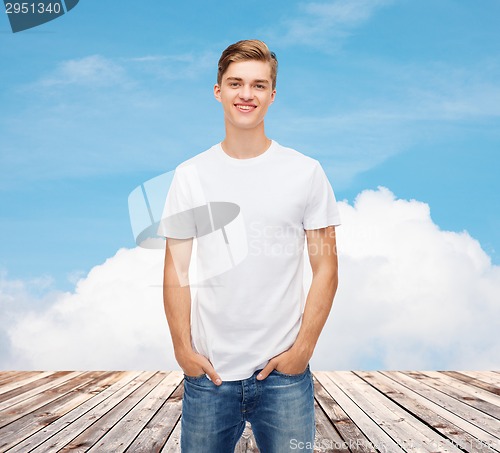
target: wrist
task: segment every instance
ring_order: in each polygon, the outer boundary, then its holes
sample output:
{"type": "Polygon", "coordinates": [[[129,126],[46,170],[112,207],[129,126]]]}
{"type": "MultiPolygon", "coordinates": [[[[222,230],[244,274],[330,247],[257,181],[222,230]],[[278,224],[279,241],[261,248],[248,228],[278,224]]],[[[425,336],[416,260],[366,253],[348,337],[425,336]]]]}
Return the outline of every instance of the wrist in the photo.
{"type": "Polygon", "coordinates": [[[195,353],[191,345],[186,345],[184,346],[179,346],[175,348],[174,349],[174,355],[176,359],[178,362],[195,353]]]}
{"type": "Polygon", "coordinates": [[[314,345],[309,344],[309,343],[298,341],[296,341],[291,348],[294,352],[308,361],[312,357],[314,349],[314,345]]]}

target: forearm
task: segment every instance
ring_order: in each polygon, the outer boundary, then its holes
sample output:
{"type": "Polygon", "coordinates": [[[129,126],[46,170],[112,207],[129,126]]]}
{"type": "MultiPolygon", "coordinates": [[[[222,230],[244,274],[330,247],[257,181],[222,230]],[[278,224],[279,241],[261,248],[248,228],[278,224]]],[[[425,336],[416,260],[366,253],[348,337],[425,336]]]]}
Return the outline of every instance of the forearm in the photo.
{"type": "Polygon", "coordinates": [[[181,287],[172,282],[172,279],[165,278],[163,295],[164,303],[164,308],[169,328],[176,358],[179,355],[192,350],[191,339],[191,325],[190,321],[191,311],[191,297],[189,285],[181,287]]]}
{"type": "Polygon", "coordinates": [[[306,301],[300,329],[293,348],[310,357],[312,356],[315,346],[331,310],[338,284],[338,275],[336,270],[325,269],[314,274],[309,292],[306,301]]]}
{"type": "Polygon", "coordinates": [[[197,376],[203,372],[207,374],[215,385],[220,385],[222,381],[208,358],[194,350],[191,340],[191,296],[189,280],[189,265],[191,254],[192,241],[169,239],[171,245],[167,242],[165,259],[163,293],[164,308],[168,323],[174,349],[175,358],[185,374],[191,376],[197,376]]]}
{"type": "Polygon", "coordinates": [[[183,354],[188,353],[192,351],[191,338],[191,325],[190,321],[191,313],[191,295],[189,281],[189,264],[191,253],[192,242],[188,241],[169,239],[167,243],[164,267],[163,296],[164,308],[168,323],[176,358],[183,354]]]}

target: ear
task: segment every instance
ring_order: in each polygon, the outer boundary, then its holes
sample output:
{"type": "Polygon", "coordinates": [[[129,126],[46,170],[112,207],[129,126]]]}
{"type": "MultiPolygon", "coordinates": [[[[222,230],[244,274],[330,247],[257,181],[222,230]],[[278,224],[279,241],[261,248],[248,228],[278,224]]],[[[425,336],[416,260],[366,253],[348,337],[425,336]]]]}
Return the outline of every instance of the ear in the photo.
{"type": "Polygon", "coordinates": [[[214,95],[217,101],[222,102],[221,99],[221,90],[219,85],[217,84],[215,84],[214,87],[214,95]]]}
{"type": "Polygon", "coordinates": [[[273,103],[275,99],[276,93],[276,89],[274,89],[271,94],[271,103],[273,103]]]}

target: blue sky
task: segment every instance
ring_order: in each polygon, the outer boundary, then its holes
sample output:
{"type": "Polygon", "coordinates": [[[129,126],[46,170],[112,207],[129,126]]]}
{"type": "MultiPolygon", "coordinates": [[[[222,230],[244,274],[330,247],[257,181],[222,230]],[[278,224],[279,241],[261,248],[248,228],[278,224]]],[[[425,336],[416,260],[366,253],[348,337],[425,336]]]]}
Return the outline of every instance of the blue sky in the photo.
{"type": "Polygon", "coordinates": [[[265,40],[279,57],[278,95],[267,119],[268,136],[321,160],[339,200],[353,201],[360,191],[385,186],[400,198],[421,200],[429,205],[434,222],[443,230],[469,231],[496,264],[500,263],[500,219],[497,197],[499,192],[500,110],[500,3],[484,0],[480,5],[465,1],[360,0],[321,2],[274,1],[266,4],[221,2],[188,2],[173,4],[159,0],[140,4],[126,0],[118,2],[94,2],[83,0],[67,15],[36,28],[15,34],[11,33],[6,15],[0,15],[0,230],[3,240],[0,249],[0,270],[11,278],[27,279],[46,278],[51,289],[71,290],[77,278],[115,254],[120,247],[134,247],[127,206],[127,196],[139,183],[174,168],[181,161],[204,150],[223,138],[222,112],[212,95],[219,52],[236,40],[256,37],[265,40]]]}

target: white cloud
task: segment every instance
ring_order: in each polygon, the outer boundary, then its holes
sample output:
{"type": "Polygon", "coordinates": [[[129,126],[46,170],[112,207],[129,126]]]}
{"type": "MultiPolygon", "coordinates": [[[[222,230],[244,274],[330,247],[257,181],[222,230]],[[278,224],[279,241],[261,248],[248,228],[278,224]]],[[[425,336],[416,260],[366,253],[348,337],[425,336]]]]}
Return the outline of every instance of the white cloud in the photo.
{"type": "MultiPolygon", "coordinates": [[[[352,206],[340,201],[343,225],[337,229],[340,254],[340,286],[333,310],[321,336],[312,361],[312,369],[358,369],[363,368],[394,369],[498,369],[500,353],[497,331],[500,314],[500,267],[494,266],[478,242],[465,232],[442,231],[431,219],[429,206],[421,201],[397,199],[387,188],[362,192],[352,206]]],[[[10,311],[9,324],[3,326],[10,344],[4,353],[3,368],[68,369],[177,369],[161,299],[162,251],[138,249],[122,250],[79,281],[73,293],[55,294],[39,308],[28,308],[26,301],[20,310],[10,311]]],[[[2,312],[8,301],[26,298],[22,285],[10,285],[3,275],[2,312]]],[[[39,300],[31,294],[31,305],[39,300]]]]}
{"type": "MultiPolygon", "coordinates": [[[[472,65],[465,66],[434,61],[428,61],[425,65],[412,63],[403,64],[391,62],[372,62],[371,71],[374,77],[388,83],[383,87],[387,90],[386,99],[390,99],[389,106],[398,107],[390,109],[393,116],[398,116],[407,121],[470,121],[500,116],[500,85],[498,81],[500,74],[500,66],[498,62],[487,59],[480,59],[472,65]],[[395,96],[388,96],[396,86],[395,96]]],[[[383,86],[381,81],[378,85],[383,86]]]]}
{"type": "MultiPolygon", "coordinates": [[[[11,313],[9,325],[5,326],[11,343],[10,355],[4,358],[3,368],[22,369],[176,369],[162,303],[161,272],[163,257],[161,252],[137,248],[129,250],[122,249],[101,265],[94,267],[86,277],[78,282],[74,292],[53,294],[51,305],[44,310],[28,309],[11,313]]],[[[2,296],[2,301],[18,297],[23,292],[12,289],[2,296]]],[[[37,300],[32,297],[31,304],[36,306],[37,300]]]]}
{"type": "MultiPolygon", "coordinates": [[[[214,125],[214,113],[218,106],[212,95],[210,84],[193,87],[192,78],[206,77],[209,58],[208,53],[147,57],[143,59],[109,58],[98,54],[60,62],[48,74],[40,75],[31,83],[12,87],[19,95],[16,106],[0,124],[2,139],[0,158],[0,188],[10,188],[42,180],[111,174],[145,170],[157,170],[159,165],[167,167],[173,162],[178,162],[192,149],[200,149],[209,137],[215,142],[219,130],[214,125]],[[192,103],[186,101],[185,89],[188,84],[190,95],[207,105],[202,115],[193,113],[192,103]]],[[[215,81],[215,69],[211,69],[212,80],[215,81]]]]}
{"type": "Polygon", "coordinates": [[[370,19],[377,9],[392,2],[392,0],[335,0],[337,1],[320,3],[316,2],[305,3],[299,4],[299,11],[295,17],[289,17],[284,19],[276,32],[276,25],[264,34],[271,36],[274,43],[284,45],[307,45],[315,47],[321,47],[325,50],[330,51],[339,47],[343,39],[350,35],[353,29],[370,19]]]}
{"type": "MultiPolygon", "coordinates": [[[[213,143],[221,138],[221,109],[211,93],[218,53],[202,48],[199,52],[117,58],[94,55],[60,62],[47,74],[39,76],[32,84],[12,88],[25,94],[0,128],[2,143],[0,188],[20,186],[40,180],[89,176],[127,172],[131,169],[152,171],[158,168],[159,161],[166,167],[205,147],[207,139],[213,143]],[[189,97],[204,105],[203,111],[194,112],[189,97]],[[192,84],[195,77],[200,83],[192,84]]],[[[334,66],[328,71],[329,89],[311,90],[295,89],[303,83],[323,87],[326,75],[319,69],[294,67],[282,100],[275,105],[266,123],[275,138],[298,149],[310,150],[328,166],[328,162],[336,162],[329,174],[336,179],[336,189],[349,187],[356,176],[375,167],[391,157],[425,140],[440,139],[477,128],[490,135],[490,119],[500,116],[499,64],[495,61],[482,60],[472,67],[462,67],[441,62],[401,63],[365,57],[361,62],[351,58],[344,62],[355,74],[362,68],[363,78],[345,81],[344,69],[337,77],[334,66]]],[[[306,18],[320,15],[350,27],[356,26],[386,2],[305,3],[303,14],[306,18]]]]}
{"type": "Polygon", "coordinates": [[[51,88],[58,89],[69,86],[100,89],[110,87],[121,90],[133,88],[139,90],[141,78],[135,77],[135,71],[140,71],[142,77],[146,74],[152,75],[159,79],[169,80],[173,79],[194,78],[211,69],[218,58],[217,54],[211,51],[203,51],[205,52],[162,55],[147,55],[138,57],[118,58],[109,58],[98,54],[61,61],[51,72],[32,83],[20,88],[25,90],[36,89],[39,93],[51,88]]]}
{"type": "Polygon", "coordinates": [[[211,74],[215,77],[215,71],[216,65],[219,55],[215,52],[208,50],[203,52],[166,55],[150,55],[139,57],[122,59],[124,63],[142,72],[152,75],[161,80],[167,81],[172,80],[193,79],[202,75],[211,74]]]}
{"type": "Polygon", "coordinates": [[[56,67],[52,73],[36,82],[34,86],[43,89],[65,85],[80,85],[98,87],[112,86],[118,84],[130,83],[123,67],[111,60],[100,55],[91,55],[78,59],[74,59],[63,61],[56,67]]]}
{"type": "Polygon", "coordinates": [[[314,151],[314,156],[324,163],[324,168],[334,181],[336,190],[349,187],[356,176],[375,167],[413,144],[421,138],[418,133],[420,129],[418,125],[391,111],[386,107],[380,107],[379,110],[361,109],[355,111],[314,116],[307,116],[298,112],[276,126],[280,135],[292,139],[304,137],[315,137],[316,143],[298,143],[295,148],[314,151]]]}
{"type": "Polygon", "coordinates": [[[353,207],[342,203],[343,226],[338,229],[340,253],[340,287],[333,311],[322,336],[314,362],[317,368],[353,369],[367,367],[396,369],[490,369],[499,367],[500,348],[497,331],[500,314],[500,267],[492,265],[489,257],[481,248],[480,244],[467,233],[443,231],[432,221],[428,204],[412,200],[399,200],[387,189],[382,188],[377,191],[366,191],[360,194],[353,207]]]}
{"type": "Polygon", "coordinates": [[[342,98],[342,86],[328,92],[323,101],[316,99],[317,105],[330,104],[331,108],[317,113],[298,110],[290,103],[289,110],[284,109],[274,128],[281,136],[299,140],[304,137],[315,137],[315,144],[309,140],[296,144],[298,149],[311,149],[319,160],[325,163],[325,168],[335,181],[337,190],[350,186],[356,176],[377,166],[392,157],[418,144],[425,146],[431,141],[454,139],[465,130],[481,130],[483,137],[496,136],[496,129],[488,126],[500,118],[500,65],[482,61],[481,71],[442,63],[429,63],[425,68],[418,64],[402,64],[370,60],[363,63],[373,82],[368,91],[360,91],[354,105],[349,99],[342,98]]]}

